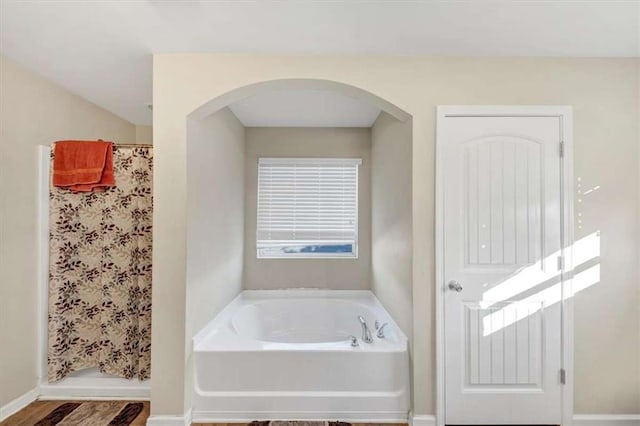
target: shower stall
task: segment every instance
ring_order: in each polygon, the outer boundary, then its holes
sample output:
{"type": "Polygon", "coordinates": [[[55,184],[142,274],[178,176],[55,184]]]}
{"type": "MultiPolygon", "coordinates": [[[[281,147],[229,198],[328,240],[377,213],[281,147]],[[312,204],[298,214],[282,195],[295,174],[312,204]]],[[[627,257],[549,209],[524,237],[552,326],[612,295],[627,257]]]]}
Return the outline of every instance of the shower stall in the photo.
{"type": "Polygon", "coordinates": [[[38,202],[39,351],[38,375],[41,398],[111,398],[148,399],[150,387],[149,373],[150,355],[151,266],[152,147],[145,145],[114,145],[114,170],[116,177],[116,187],[105,192],[75,193],[51,185],[52,146],[39,146],[38,153],[39,187],[38,202]]]}

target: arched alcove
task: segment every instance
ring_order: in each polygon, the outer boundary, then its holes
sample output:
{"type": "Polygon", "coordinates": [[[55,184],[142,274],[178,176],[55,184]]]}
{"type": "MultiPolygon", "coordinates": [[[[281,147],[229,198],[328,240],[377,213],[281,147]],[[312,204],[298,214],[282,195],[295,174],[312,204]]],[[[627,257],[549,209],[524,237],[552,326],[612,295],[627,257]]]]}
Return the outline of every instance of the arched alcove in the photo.
{"type": "MultiPolygon", "coordinates": [[[[246,289],[258,289],[254,286],[246,286],[244,268],[247,263],[247,253],[251,254],[245,236],[255,232],[255,228],[239,220],[247,211],[247,206],[256,209],[248,200],[255,196],[241,182],[242,178],[255,179],[255,175],[242,171],[241,152],[233,148],[243,143],[245,129],[228,107],[239,101],[267,91],[290,90],[333,91],[369,104],[380,110],[380,114],[368,130],[369,153],[365,162],[369,192],[366,223],[369,284],[366,288],[377,296],[412,343],[413,336],[413,306],[412,165],[413,128],[411,115],[392,103],[364,89],[335,81],[315,79],[280,79],[260,82],[236,88],[203,103],[186,116],[187,224],[186,307],[185,330],[187,369],[193,369],[191,339],[211,321],[237,294],[246,289]],[[243,264],[239,265],[235,258],[243,251],[243,264]],[[244,200],[236,198],[238,193],[246,194],[244,200]],[[243,240],[244,244],[241,248],[237,242],[243,240]]],[[[189,401],[191,371],[187,371],[185,388],[187,405],[189,401]]],[[[300,282],[299,287],[318,287],[317,282],[300,282]]],[[[256,163],[252,158],[245,161],[244,166],[256,163]]],[[[375,318],[370,318],[371,327],[375,318]]]]}

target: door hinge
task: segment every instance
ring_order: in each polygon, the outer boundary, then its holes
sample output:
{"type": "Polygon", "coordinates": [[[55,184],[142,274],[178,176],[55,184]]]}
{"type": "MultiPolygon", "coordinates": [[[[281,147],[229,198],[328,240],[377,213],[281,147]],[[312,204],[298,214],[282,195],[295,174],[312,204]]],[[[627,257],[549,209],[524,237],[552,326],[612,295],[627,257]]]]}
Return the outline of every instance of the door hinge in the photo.
{"type": "Polygon", "coordinates": [[[560,157],[564,157],[564,141],[560,141],[559,146],[559,155],[560,157]]]}
{"type": "Polygon", "coordinates": [[[557,261],[557,267],[559,271],[565,270],[564,269],[565,265],[564,264],[564,256],[558,256],[557,261]]]}
{"type": "Polygon", "coordinates": [[[566,384],[566,371],[563,367],[561,370],[560,368],[560,383],[564,385],[566,384]]]}

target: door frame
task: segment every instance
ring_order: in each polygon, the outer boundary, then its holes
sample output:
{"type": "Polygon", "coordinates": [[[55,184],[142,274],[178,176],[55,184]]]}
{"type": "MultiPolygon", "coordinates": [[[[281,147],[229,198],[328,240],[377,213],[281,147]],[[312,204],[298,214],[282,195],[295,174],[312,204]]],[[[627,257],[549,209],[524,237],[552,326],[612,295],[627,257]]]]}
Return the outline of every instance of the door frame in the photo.
{"type": "Polygon", "coordinates": [[[561,175],[561,245],[564,258],[563,267],[560,272],[562,287],[561,313],[562,339],[561,345],[562,365],[566,373],[566,383],[562,389],[562,426],[571,426],[573,414],[573,394],[574,388],[573,371],[573,309],[572,276],[573,266],[571,250],[574,240],[573,200],[574,196],[573,179],[573,123],[571,106],[542,106],[503,105],[499,106],[461,105],[437,106],[436,119],[436,166],[435,219],[435,251],[436,269],[435,273],[436,313],[436,426],[445,426],[446,405],[445,396],[445,372],[444,363],[445,355],[444,334],[445,330],[444,307],[444,201],[443,158],[441,147],[445,144],[440,123],[448,117],[489,117],[496,116],[519,117],[559,117],[561,126],[559,138],[563,143],[563,154],[560,159],[561,175]]]}

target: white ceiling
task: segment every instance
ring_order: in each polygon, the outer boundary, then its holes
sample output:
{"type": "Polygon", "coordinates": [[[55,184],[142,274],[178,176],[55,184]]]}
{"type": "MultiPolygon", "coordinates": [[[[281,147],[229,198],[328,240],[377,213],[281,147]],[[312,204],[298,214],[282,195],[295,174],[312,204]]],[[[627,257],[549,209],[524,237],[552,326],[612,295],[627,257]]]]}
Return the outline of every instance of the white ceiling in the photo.
{"type": "Polygon", "coordinates": [[[151,102],[152,84],[152,53],[159,52],[307,53],[430,55],[523,56],[640,56],[640,0],[515,0],[331,1],[235,1],[105,0],[79,1],[46,0],[34,1],[0,0],[0,51],[10,58],[54,81],[73,92],[137,124],[151,124],[151,113],[145,105],[151,102]]]}
{"type": "Polygon", "coordinates": [[[379,114],[379,109],[364,101],[346,96],[334,91],[322,90],[275,90],[263,92],[230,105],[230,108],[245,127],[371,127],[379,114]]]}

